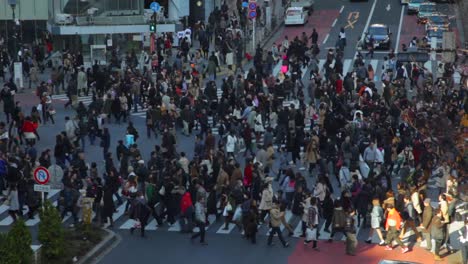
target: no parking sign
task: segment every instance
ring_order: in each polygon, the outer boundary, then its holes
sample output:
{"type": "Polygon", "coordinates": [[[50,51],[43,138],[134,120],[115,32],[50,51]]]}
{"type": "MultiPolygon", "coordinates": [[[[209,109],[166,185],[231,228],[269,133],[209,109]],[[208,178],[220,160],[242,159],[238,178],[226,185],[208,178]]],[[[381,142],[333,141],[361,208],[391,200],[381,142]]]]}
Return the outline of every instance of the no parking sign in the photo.
{"type": "Polygon", "coordinates": [[[50,179],[50,174],[46,167],[39,166],[41,167],[37,167],[34,171],[34,178],[37,183],[43,185],[48,183],[50,179]]]}

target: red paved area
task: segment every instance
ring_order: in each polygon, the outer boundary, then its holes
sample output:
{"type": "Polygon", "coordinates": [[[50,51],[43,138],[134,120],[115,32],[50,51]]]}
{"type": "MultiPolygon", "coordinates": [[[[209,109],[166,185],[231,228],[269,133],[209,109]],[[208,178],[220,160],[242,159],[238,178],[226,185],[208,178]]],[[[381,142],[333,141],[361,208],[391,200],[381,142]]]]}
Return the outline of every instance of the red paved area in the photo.
{"type": "Polygon", "coordinates": [[[296,26],[286,26],[281,29],[281,33],[279,37],[275,40],[276,44],[280,44],[283,40],[286,35],[291,42],[295,36],[301,36],[302,32],[306,32],[309,37],[312,32],[312,29],[315,27],[319,37],[318,40],[319,45],[321,45],[326,35],[331,31],[332,25],[334,21],[339,15],[339,10],[315,10],[308,19],[308,23],[304,26],[300,25],[296,26]]]}
{"type": "MultiPolygon", "coordinates": [[[[410,248],[409,252],[402,254],[399,247],[391,251],[386,251],[385,248],[377,245],[371,245],[361,242],[359,242],[356,256],[349,256],[345,254],[345,243],[340,241],[335,241],[332,243],[328,243],[324,241],[319,241],[318,244],[320,251],[313,250],[311,244],[304,246],[302,239],[297,245],[293,253],[288,260],[288,264],[304,264],[308,263],[335,264],[376,264],[385,259],[388,260],[401,260],[415,262],[423,264],[430,264],[434,263],[441,264],[449,264],[456,263],[446,257],[444,257],[442,261],[435,261],[433,255],[429,252],[417,246],[410,248]]],[[[440,253],[444,254],[445,250],[440,253]]]]}
{"type": "Polygon", "coordinates": [[[419,39],[425,36],[426,35],[425,26],[422,24],[418,24],[417,21],[418,20],[416,15],[406,15],[405,13],[403,20],[401,29],[400,38],[399,48],[401,48],[401,44],[404,44],[408,46],[413,37],[415,36],[419,39]]]}
{"type": "MultiPolygon", "coordinates": [[[[401,31],[400,38],[399,48],[401,49],[401,44],[404,44],[408,46],[413,37],[415,36],[419,39],[426,36],[426,32],[424,24],[417,24],[417,15],[407,15],[405,14],[403,19],[401,31]]],[[[461,42],[458,28],[456,28],[456,23],[453,19],[451,22],[452,30],[455,34],[457,46],[461,47],[461,42]]]]}

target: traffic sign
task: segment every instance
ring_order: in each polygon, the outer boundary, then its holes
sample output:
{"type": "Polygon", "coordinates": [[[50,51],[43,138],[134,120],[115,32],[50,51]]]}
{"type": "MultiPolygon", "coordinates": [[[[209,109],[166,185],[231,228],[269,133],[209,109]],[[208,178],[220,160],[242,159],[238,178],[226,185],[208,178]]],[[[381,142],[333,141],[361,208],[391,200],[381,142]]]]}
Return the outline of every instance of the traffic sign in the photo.
{"type": "Polygon", "coordinates": [[[50,192],[51,188],[50,185],[34,184],[34,191],[39,192],[50,192]]]}
{"type": "Polygon", "coordinates": [[[248,18],[253,19],[255,19],[257,15],[257,3],[254,1],[252,1],[248,3],[248,7],[249,9],[248,14],[248,18]]]}
{"type": "Polygon", "coordinates": [[[34,170],[34,178],[37,183],[43,185],[47,183],[50,179],[50,175],[48,170],[46,169],[48,168],[42,167],[40,166],[34,170]]]}
{"type": "Polygon", "coordinates": [[[247,8],[248,6],[248,2],[242,2],[242,6],[243,8],[247,8]]]}
{"type": "Polygon", "coordinates": [[[155,12],[159,12],[161,8],[160,4],[156,2],[152,2],[150,5],[150,9],[154,11],[155,12]]]}

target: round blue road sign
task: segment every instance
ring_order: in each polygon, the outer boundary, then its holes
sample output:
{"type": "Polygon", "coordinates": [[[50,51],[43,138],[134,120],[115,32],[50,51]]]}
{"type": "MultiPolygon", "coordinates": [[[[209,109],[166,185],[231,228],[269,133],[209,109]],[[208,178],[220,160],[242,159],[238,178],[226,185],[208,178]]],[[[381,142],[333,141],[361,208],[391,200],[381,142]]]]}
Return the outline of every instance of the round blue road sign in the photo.
{"type": "Polygon", "coordinates": [[[154,11],[155,12],[159,12],[161,7],[160,4],[156,2],[152,2],[150,5],[150,9],[154,11]]]}

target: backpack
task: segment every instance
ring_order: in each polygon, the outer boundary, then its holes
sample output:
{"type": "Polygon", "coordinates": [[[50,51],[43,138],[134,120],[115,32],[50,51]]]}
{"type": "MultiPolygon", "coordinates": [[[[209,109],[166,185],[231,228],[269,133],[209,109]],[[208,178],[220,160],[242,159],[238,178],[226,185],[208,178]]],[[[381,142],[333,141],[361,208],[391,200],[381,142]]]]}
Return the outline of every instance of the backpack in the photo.
{"type": "Polygon", "coordinates": [[[333,228],[344,228],[346,224],[346,218],[343,211],[341,210],[339,211],[335,211],[334,214],[335,214],[333,220],[333,228]]]}

